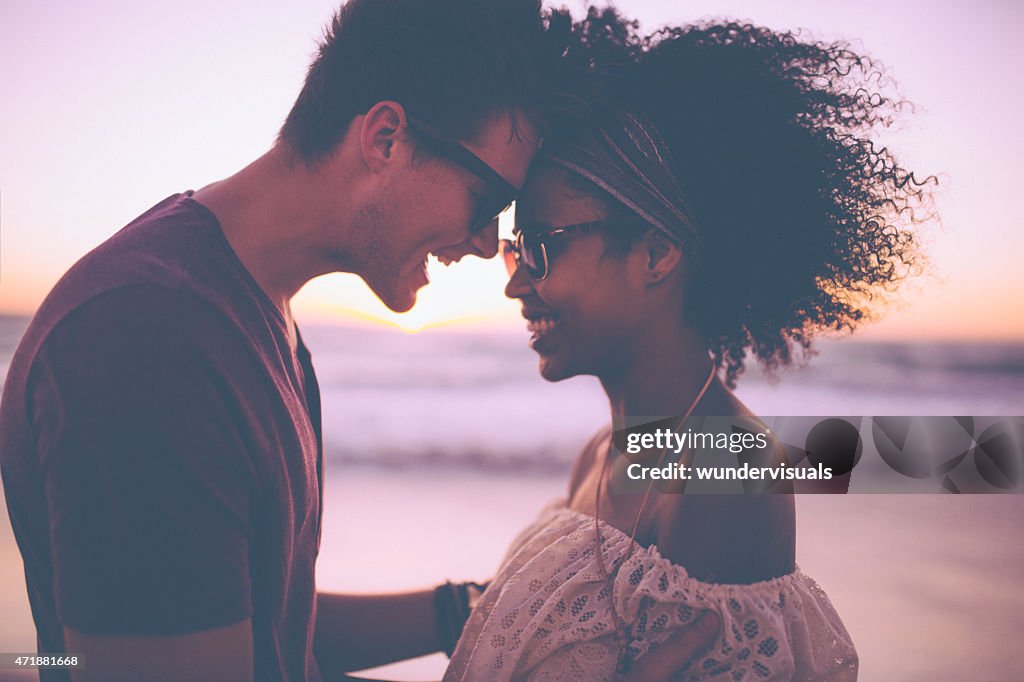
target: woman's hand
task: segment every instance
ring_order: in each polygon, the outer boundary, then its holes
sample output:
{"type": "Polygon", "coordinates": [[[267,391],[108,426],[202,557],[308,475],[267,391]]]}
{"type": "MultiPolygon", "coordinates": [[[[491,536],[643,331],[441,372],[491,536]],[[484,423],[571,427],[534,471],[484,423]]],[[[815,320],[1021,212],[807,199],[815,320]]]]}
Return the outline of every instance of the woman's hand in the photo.
{"type": "Polygon", "coordinates": [[[637,682],[660,681],[673,679],[701,654],[709,648],[717,638],[721,622],[720,617],[712,611],[705,611],[698,619],[675,634],[654,651],[643,656],[634,662],[628,674],[623,678],[623,682],[637,682]]]}

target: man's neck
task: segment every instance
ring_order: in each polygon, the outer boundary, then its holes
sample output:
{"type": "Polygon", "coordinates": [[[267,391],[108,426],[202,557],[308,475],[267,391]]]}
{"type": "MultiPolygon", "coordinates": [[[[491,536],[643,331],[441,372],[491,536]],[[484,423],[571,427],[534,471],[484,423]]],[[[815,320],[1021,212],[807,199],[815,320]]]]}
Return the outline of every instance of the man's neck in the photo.
{"type": "MultiPolygon", "coordinates": [[[[289,301],[306,282],[315,277],[338,269],[331,259],[330,245],[323,243],[328,218],[320,200],[323,180],[318,173],[308,170],[299,162],[291,163],[281,147],[275,147],[236,174],[198,190],[192,197],[204,205],[217,217],[226,240],[257,283],[281,312],[286,321],[290,321],[289,301]]],[[[338,220],[344,220],[346,212],[338,211],[338,220]]],[[[337,188],[329,196],[338,197],[337,188]]]]}

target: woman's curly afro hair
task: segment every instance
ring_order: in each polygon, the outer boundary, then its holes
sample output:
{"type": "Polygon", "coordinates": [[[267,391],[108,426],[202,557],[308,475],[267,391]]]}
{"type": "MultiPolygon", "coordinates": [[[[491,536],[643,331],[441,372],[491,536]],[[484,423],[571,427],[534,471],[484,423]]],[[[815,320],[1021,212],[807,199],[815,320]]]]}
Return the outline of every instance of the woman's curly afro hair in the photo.
{"type": "Polygon", "coordinates": [[[907,102],[893,95],[882,66],[841,43],[818,42],[748,24],[707,22],[663,29],[645,37],[614,9],[590,10],[586,18],[570,26],[563,14],[551,18],[571,35],[564,50],[588,62],[592,78],[587,83],[589,107],[614,107],[647,116],[665,139],[699,237],[697,252],[690,254],[691,273],[685,315],[700,329],[728,383],[734,386],[750,351],[769,371],[810,350],[812,338],[825,331],[850,331],[870,315],[872,301],[924,265],[914,227],[934,217],[931,198],[934,176],[919,179],[871,139],[878,130],[890,126],[907,102]]]}

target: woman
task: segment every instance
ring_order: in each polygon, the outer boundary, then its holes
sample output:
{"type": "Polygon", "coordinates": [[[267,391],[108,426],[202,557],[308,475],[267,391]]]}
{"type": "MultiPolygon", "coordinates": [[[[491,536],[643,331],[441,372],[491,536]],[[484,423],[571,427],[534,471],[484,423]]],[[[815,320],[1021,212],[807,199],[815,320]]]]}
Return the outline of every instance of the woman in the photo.
{"type": "MultiPolygon", "coordinates": [[[[754,418],[731,391],[749,352],[768,368],[784,365],[820,331],[852,329],[865,315],[868,296],[906,276],[918,263],[913,235],[896,222],[915,222],[914,208],[926,205],[927,192],[886,150],[877,150],[865,136],[899,106],[865,86],[878,71],[843,46],[798,41],[791,35],[735,24],[668,29],[643,39],[614,13],[592,14],[578,29],[585,35],[619,41],[621,59],[601,98],[575,132],[547,141],[517,204],[516,242],[504,244],[511,277],[505,294],[521,301],[542,375],[551,382],[586,373],[598,377],[609,399],[612,424],[616,431],[644,416],[702,417],[754,418]]],[[[445,680],[615,679],[664,643],[672,633],[712,612],[720,627],[714,646],[690,665],[685,679],[855,680],[858,660],[852,641],[824,592],[796,567],[792,495],[687,495],[672,487],[630,483],[625,459],[605,428],[584,447],[571,479],[567,498],[551,505],[513,544],[499,571],[468,619],[445,680]]],[[[667,450],[652,460],[664,465],[667,450]]]]}

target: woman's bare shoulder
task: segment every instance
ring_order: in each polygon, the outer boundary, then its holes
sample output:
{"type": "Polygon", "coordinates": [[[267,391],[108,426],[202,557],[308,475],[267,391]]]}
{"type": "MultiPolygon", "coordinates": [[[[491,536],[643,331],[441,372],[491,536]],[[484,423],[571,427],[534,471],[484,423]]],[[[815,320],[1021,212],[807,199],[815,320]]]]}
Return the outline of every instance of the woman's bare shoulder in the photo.
{"type": "MultiPolygon", "coordinates": [[[[668,493],[661,496],[656,514],[656,543],[662,556],[685,567],[692,576],[703,581],[726,583],[754,583],[791,573],[795,566],[795,511],[793,495],[780,493],[699,494],[668,493]]],[[[737,418],[747,424],[762,424],[754,413],[728,389],[719,384],[702,412],[709,415],[737,418]]],[[[775,450],[774,438],[770,447],[775,450]]]]}
{"type": "Polygon", "coordinates": [[[572,500],[576,491],[591,472],[600,455],[602,448],[606,447],[611,436],[612,426],[608,424],[597,431],[583,447],[577,458],[570,476],[568,499],[572,500]]]}
{"type": "Polygon", "coordinates": [[[667,496],[677,498],[661,509],[657,519],[657,545],[662,556],[686,568],[692,577],[709,582],[746,584],[772,579],[792,572],[795,566],[795,514],[792,494],[686,494],[667,496]]]}

